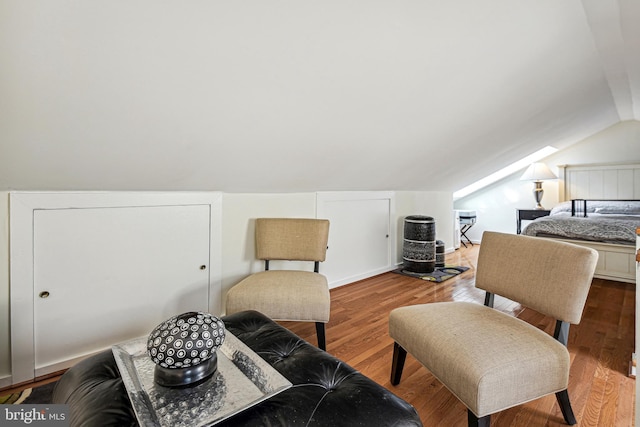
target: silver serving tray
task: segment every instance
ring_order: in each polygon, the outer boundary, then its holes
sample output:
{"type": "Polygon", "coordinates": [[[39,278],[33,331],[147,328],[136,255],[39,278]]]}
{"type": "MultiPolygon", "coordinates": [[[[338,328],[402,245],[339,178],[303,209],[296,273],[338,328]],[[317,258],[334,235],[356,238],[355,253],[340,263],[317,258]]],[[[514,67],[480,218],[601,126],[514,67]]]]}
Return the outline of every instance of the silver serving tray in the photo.
{"type": "Polygon", "coordinates": [[[222,346],[217,350],[218,364],[217,372],[204,382],[191,387],[179,388],[168,388],[156,384],[153,379],[155,365],[146,352],[147,337],[142,337],[113,346],[112,351],[140,426],[165,426],[169,427],[192,426],[208,426],[216,424],[281,392],[292,386],[290,382],[236,337],[226,330],[226,337],[222,346]]]}

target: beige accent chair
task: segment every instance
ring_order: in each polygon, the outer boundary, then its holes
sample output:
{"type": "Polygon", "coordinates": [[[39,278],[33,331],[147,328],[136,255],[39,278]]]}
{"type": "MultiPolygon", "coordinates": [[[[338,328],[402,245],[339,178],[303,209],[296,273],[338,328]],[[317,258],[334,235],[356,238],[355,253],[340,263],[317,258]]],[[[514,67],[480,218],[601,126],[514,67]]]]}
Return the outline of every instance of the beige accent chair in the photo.
{"type": "Polygon", "coordinates": [[[246,310],[257,310],[274,320],[287,321],[308,321],[315,322],[319,348],[326,350],[325,325],[329,320],[330,310],[330,294],[326,277],[319,273],[319,263],[325,260],[328,240],[329,221],[325,219],[285,218],[260,218],[255,221],[256,258],[265,261],[265,271],[252,274],[231,288],[227,294],[226,313],[231,314],[246,310]],[[270,270],[269,262],[274,260],[295,261],[314,261],[314,271],[290,270],[270,270]]]}
{"type": "Polygon", "coordinates": [[[579,323],[593,276],[598,256],[595,250],[568,243],[541,238],[492,232],[484,232],[481,242],[476,274],[476,287],[486,291],[485,305],[468,302],[443,302],[397,308],[390,313],[389,334],[395,340],[390,383],[397,385],[400,380],[407,352],[411,354],[450,390],[468,409],[468,426],[490,426],[490,414],[554,393],[567,424],[576,424],[567,391],[570,363],[567,345],[569,325],[579,323]],[[495,294],[520,303],[556,320],[554,337],[519,319],[492,308],[495,294]]]}

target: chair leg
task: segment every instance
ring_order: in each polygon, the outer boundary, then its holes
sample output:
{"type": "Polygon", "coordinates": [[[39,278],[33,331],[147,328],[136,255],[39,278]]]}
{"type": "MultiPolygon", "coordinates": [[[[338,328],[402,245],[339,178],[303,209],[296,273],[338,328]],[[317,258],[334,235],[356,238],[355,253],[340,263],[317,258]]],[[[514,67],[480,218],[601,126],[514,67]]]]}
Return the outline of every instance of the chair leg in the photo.
{"type": "Polygon", "coordinates": [[[566,389],[556,393],[556,397],[565,421],[569,425],[575,425],[577,422],[572,409],[568,393],[566,389]]]}
{"type": "Polygon", "coordinates": [[[479,418],[470,410],[468,409],[467,414],[468,412],[468,426],[471,427],[489,427],[490,425],[490,415],[487,415],[483,417],[479,418]]]}
{"type": "Polygon", "coordinates": [[[325,328],[325,324],[321,322],[316,322],[316,331],[318,343],[318,347],[323,350],[326,351],[326,343],[325,328]]]}
{"type": "Polygon", "coordinates": [[[392,363],[391,378],[391,384],[395,385],[399,384],[401,377],[407,353],[405,349],[401,347],[398,343],[394,342],[394,346],[392,363]]]}

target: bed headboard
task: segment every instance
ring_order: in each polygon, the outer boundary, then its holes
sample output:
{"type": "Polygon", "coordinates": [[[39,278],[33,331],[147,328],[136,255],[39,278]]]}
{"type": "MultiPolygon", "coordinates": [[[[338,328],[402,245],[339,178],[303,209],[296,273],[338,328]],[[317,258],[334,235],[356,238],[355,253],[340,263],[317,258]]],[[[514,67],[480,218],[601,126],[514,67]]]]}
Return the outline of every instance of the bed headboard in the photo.
{"type": "Polygon", "coordinates": [[[559,181],[559,201],[565,201],[574,199],[619,200],[640,199],[640,164],[592,164],[588,165],[558,165],[559,181]]]}

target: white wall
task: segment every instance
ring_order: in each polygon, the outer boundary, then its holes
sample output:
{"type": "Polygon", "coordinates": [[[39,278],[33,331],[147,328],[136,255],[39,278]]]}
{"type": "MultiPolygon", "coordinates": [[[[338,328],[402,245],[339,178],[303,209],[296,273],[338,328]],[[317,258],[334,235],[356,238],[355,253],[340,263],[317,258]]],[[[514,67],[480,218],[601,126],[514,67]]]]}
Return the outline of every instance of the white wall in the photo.
{"type": "MultiPolygon", "coordinates": [[[[475,242],[479,242],[483,231],[487,230],[511,233],[516,233],[516,208],[532,208],[536,205],[532,192],[534,183],[527,181],[519,181],[524,169],[486,188],[454,202],[455,209],[476,209],[478,217],[476,225],[466,234],[475,242]]],[[[557,174],[557,166],[566,164],[629,163],[640,163],[640,121],[624,121],[604,130],[542,160],[557,174]]],[[[544,194],[542,204],[547,209],[553,208],[559,201],[558,190],[559,180],[543,182],[544,194]]],[[[553,140],[548,143],[553,146],[553,140]]]]}
{"type": "MultiPolygon", "coordinates": [[[[222,259],[221,265],[223,302],[228,289],[249,274],[263,270],[263,263],[255,260],[254,224],[252,220],[258,217],[316,217],[316,192],[307,193],[276,193],[268,194],[246,193],[222,193],[222,259]]],[[[450,193],[442,192],[396,192],[397,202],[396,217],[391,219],[399,226],[391,232],[397,232],[396,241],[402,241],[402,226],[404,217],[418,213],[435,217],[438,238],[445,241],[446,247],[452,247],[452,197],[450,193]]],[[[0,387],[10,385],[8,377],[11,373],[9,306],[9,238],[8,233],[9,211],[9,201],[8,192],[0,192],[0,387]]],[[[400,244],[395,258],[398,263],[402,263],[402,248],[400,244]]]]}
{"type": "Polygon", "coordinates": [[[9,207],[9,199],[8,192],[0,191],[0,386],[4,386],[2,378],[10,372],[10,362],[11,357],[10,350],[10,338],[9,307],[10,298],[9,291],[9,248],[8,231],[9,225],[8,221],[9,207]]]}

